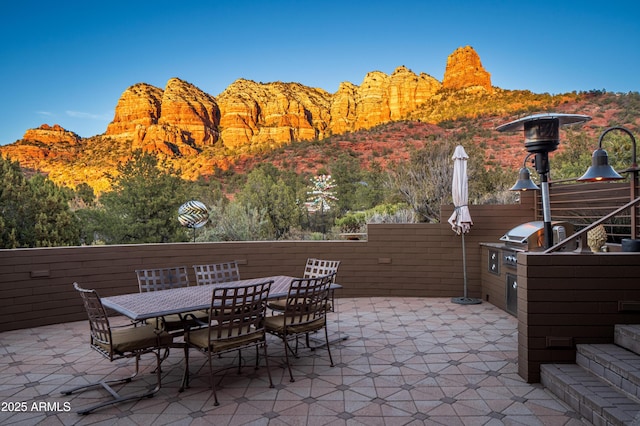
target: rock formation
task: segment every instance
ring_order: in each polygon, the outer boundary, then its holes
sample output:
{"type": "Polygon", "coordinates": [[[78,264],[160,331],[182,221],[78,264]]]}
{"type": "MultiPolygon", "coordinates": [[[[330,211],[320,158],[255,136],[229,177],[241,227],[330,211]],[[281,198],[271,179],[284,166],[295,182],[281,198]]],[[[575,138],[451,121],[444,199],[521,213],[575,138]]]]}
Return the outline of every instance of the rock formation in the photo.
{"type": "MultiPolygon", "coordinates": [[[[298,83],[257,83],[243,78],[236,81],[215,98],[193,85],[177,78],[170,79],[164,90],[141,82],[124,90],[117,104],[113,121],[108,126],[104,135],[116,141],[129,141],[133,150],[138,148],[175,157],[184,157],[196,155],[209,147],[222,147],[235,150],[247,146],[274,146],[295,141],[322,139],[330,135],[370,128],[387,122],[407,119],[425,103],[437,101],[442,89],[460,90],[470,87],[478,87],[491,91],[490,75],[484,69],[476,52],[469,46],[458,49],[449,56],[443,82],[423,73],[418,75],[404,66],[397,67],[390,76],[380,71],[368,72],[360,86],[347,82],[342,83],[336,93],[331,94],[321,89],[304,86],[298,83]]],[[[51,144],[58,142],[79,143],[80,137],[57,126],[51,127],[45,125],[26,132],[23,140],[51,144]]]]}
{"type": "Polygon", "coordinates": [[[298,140],[308,140],[324,137],[330,120],[329,109],[330,94],[322,89],[310,88],[297,83],[284,83],[280,82],[261,84],[249,80],[241,79],[236,81],[218,96],[217,101],[220,108],[220,134],[224,145],[230,148],[253,144],[280,144],[298,140]]]}
{"type": "Polygon", "coordinates": [[[388,75],[379,71],[368,72],[357,92],[356,103],[356,120],[353,130],[363,129],[367,129],[390,120],[390,111],[386,94],[390,84],[390,79],[388,75]]]}
{"type": "Polygon", "coordinates": [[[448,58],[443,83],[443,88],[458,90],[475,86],[482,87],[489,91],[492,90],[490,75],[484,68],[481,63],[479,56],[472,47],[468,46],[456,49],[448,58]]]}
{"type": "Polygon", "coordinates": [[[394,71],[390,78],[390,83],[389,92],[387,95],[390,113],[390,117],[391,121],[403,119],[411,112],[417,109],[417,107],[430,99],[441,89],[442,85],[439,81],[425,73],[417,75],[402,65],[394,71]]]}
{"type": "Polygon", "coordinates": [[[164,90],[144,84],[135,85],[125,91],[118,103],[114,120],[107,129],[106,135],[119,139],[131,139],[134,147],[174,155],[194,155],[204,147],[219,144],[231,150],[250,145],[274,146],[295,141],[321,139],[329,135],[370,128],[386,122],[405,119],[422,104],[430,100],[443,88],[459,89],[472,86],[480,86],[491,90],[490,76],[481,65],[479,57],[470,46],[455,51],[449,58],[443,83],[424,73],[418,75],[404,66],[397,67],[391,75],[378,71],[367,73],[360,86],[347,82],[342,83],[335,94],[296,83],[258,83],[244,79],[237,80],[215,98],[192,85],[176,78],[170,80],[164,90]]]}
{"type": "Polygon", "coordinates": [[[32,169],[37,170],[42,162],[52,162],[61,159],[73,159],[77,154],[77,150],[81,147],[83,139],[73,132],[67,130],[56,124],[52,126],[44,124],[37,128],[27,130],[24,135],[22,140],[16,143],[3,146],[0,146],[0,155],[11,158],[13,160],[17,160],[23,168],[32,169]]]}
{"type": "Polygon", "coordinates": [[[26,131],[23,137],[23,141],[35,141],[47,144],[53,144],[63,142],[65,142],[71,145],[75,145],[80,142],[81,138],[73,132],[66,130],[57,124],[51,126],[44,124],[35,129],[30,129],[26,131]]]}
{"type": "Polygon", "coordinates": [[[356,108],[357,102],[356,100],[359,87],[349,82],[342,82],[337,91],[333,96],[330,106],[330,118],[329,127],[334,134],[342,134],[353,129],[357,114],[356,108]]]}
{"type": "Polygon", "coordinates": [[[108,125],[105,135],[120,140],[131,140],[134,148],[140,148],[150,151],[159,151],[169,155],[184,155],[197,153],[199,148],[215,142],[218,136],[217,129],[219,114],[214,98],[192,85],[177,78],[169,79],[164,91],[148,84],[140,83],[128,88],[121,97],[116,107],[114,120],[108,125]]]}
{"type": "Polygon", "coordinates": [[[129,139],[136,141],[141,141],[140,133],[144,134],[143,130],[152,125],[156,124],[160,116],[163,91],[160,89],[145,83],[140,83],[130,87],[124,91],[119,100],[115,109],[115,115],[113,120],[108,126],[104,135],[116,138],[129,139]]]}
{"type": "Polygon", "coordinates": [[[177,144],[181,142],[191,145],[196,148],[201,148],[215,143],[218,137],[217,128],[219,121],[219,110],[214,98],[196,87],[177,78],[169,79],[162,97],[161,114],[157,125],[170,128],[174,127],[181,130],[184,136],[181,141],[169,141],[177,144]]]}

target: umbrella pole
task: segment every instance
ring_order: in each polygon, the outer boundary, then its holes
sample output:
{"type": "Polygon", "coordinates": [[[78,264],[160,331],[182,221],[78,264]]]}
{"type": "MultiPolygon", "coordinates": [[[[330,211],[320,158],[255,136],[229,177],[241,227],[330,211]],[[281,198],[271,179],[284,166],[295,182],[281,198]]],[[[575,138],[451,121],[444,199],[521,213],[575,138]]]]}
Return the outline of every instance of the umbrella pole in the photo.
{"type": "Polygon", "coordinates": [[[464,232],[462,232],[461,235],[462,240],[463,270],[464,296],[465,300],[467,297],[467,279],[466,258],[466,250],[464,232]]]}
{"type": "Polygon", "coordinates": [[[467,281],[466,258],[466,249],[465,245],[464,232],[461,232],[462,244],[463,273],[464,291],[464,297],[451,298],[453,303],[462,304],[480,304],[482,300],[473,298],[469,298],[467,292],[467,281]]]}

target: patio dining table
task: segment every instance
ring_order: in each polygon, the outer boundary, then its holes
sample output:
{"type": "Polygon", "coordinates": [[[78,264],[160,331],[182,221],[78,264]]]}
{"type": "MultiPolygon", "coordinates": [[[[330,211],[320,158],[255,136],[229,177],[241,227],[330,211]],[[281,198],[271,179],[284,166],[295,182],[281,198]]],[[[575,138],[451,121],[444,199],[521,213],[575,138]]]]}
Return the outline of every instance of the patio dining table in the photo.
{"type": "MultiPolygon", "coordinates": [[[[269,294],[269,299],[275,299],[287,296],[291,282],[295,277],[281,275],[239,280],[210,285],[193,286],[169,289],[158,291],[125,294],[101,298],[104,306],[126,316],[131,319],[137,321],[193,311],[209,309],[214,289],[226,287],[236,287],[269,281],[273,281],[269,294]]],[[[335,289],[342,288],[339,284],[333,283],[330,288],[335,289]]]]}

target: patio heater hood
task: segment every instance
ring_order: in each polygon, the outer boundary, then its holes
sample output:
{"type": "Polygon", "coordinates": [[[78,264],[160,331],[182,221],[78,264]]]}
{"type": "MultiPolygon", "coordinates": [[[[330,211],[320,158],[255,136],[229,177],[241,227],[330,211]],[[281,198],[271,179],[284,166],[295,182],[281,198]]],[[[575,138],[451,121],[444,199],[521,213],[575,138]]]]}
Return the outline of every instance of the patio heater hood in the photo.
{"type": "MultiPolygon", "coordinates": [[[[496,128],[497,131],[504,132],[511,132],[520,130],[524,131],[525,140],[524,145],[528,152],[533,153],[539,153],[552,152],[556,150],[559,144],[559,130],[560,126],[583,122],[591,120],[590,116],[576,114],[544,113],[529,116],[507,123],[496,128]]],[[[541,171],[537,168],[539,173],[541,171]]]]}

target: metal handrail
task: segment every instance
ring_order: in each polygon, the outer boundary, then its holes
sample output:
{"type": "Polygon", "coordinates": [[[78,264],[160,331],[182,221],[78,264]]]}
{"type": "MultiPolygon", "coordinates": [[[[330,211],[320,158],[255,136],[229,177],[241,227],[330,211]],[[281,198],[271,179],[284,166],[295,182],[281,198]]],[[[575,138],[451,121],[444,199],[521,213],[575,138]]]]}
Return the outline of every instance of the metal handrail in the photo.
{"type": "Polygon", "coordinates": [[[640,204],[640,197],[637,198],[622,206],[603,217],[599,219],[583,229],[559,242],[555,245],[545,250],[543,253],[550,253],[558,251],[569,243],[575,240],[577,241],[578,245],[575,252],[581,253],[592,252],[588,247],[587,240],[587,235],[588,231],[596,227],[607,220],[617,215],[623,211],[636,205],[640,204]]]}

